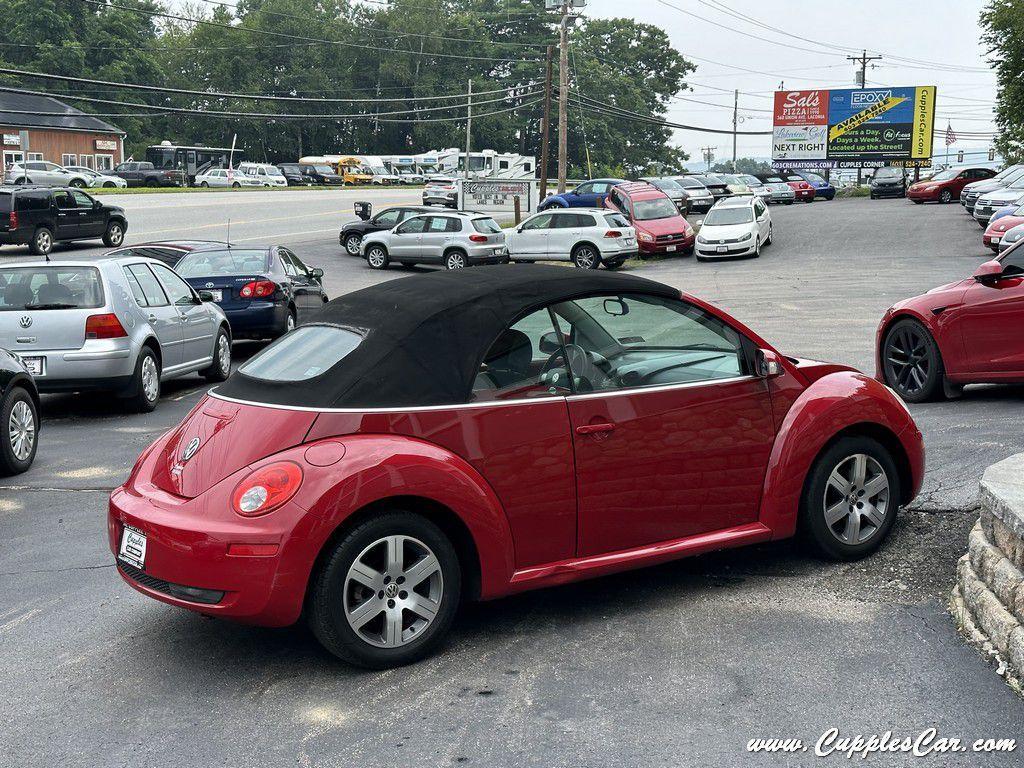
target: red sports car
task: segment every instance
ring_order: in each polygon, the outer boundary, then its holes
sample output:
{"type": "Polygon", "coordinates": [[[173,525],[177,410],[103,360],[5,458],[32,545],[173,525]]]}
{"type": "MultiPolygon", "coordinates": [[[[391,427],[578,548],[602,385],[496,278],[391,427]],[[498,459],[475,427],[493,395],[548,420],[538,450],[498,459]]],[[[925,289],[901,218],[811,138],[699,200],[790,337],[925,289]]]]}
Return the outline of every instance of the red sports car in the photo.
{"type": "Polygon", "coordinates": [[[922,402],[943,394],[954,395],[968,383],[1024,382],[1024,251],[1018,242],[998,258],[981,264],[971,278],[935,288],[927,293],[898,303],[885,313],[877,331],[877,375],[908,402],[922,402]]]}
{"type": "Polygon", "coordinates": [[[928,201],[947,203],[958,200],[963,189],[967,184],[991,178],[996,172],[990,168],[978,167],[976,168],[951,168],[936,172],[927,178],[915,183],[908,187],[906,197],[913,202],[918,204],[928,201]]]}
{"type": "Polygon", "coordinates": [[[414,276],[351,293],[329,303],[317,321],[289,333],[254,357],[199,403],[181,424],[149,446],[109,502],[109,542],[122,578],[144,595],[195,611],[270,626],[289,625],[305,615],[318,639],[339,658],[374,669],[406,663],[430,653],[448,632],[460,599],[487,599],[715,550],[792,536],[799,527],[822,554],[836,558],[861,558],[882,544],[898,512],[919,490],[925,464],[921,435],[904,405],[884,385],[848,367],[783,357],[755,333],[701,300],[636,276],[520,264],[414,276]]]}
{"type": "Polygon", "coordinates": [[[1024,215],[1018,215],[1014,214],[1003,216],[990,222],[987,226],[983,235],[983,244],[987,247],[996,252],[1000,251],[1000,244],[1006,232],[1020,224],[1024,223],[1024,215]]]}

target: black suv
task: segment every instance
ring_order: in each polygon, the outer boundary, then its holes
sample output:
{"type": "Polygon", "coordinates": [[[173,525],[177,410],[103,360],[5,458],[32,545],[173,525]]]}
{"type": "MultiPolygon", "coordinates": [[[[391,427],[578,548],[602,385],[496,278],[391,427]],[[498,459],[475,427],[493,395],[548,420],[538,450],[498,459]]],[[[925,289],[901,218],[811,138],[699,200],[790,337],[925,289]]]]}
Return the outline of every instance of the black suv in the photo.
{"type": "Polygon", "coordinates": [[[372,207],[369,202],[356,202],[355,207],[355,213],[360,220],[346,223],[339,235],[339,242],[350,256],[361,256],[361,239],[367,234],[384,230],[389,230],[410,216],[418,214],[431,212],[431,207],[410,205],[386,208],[376,215],[371,217],[372,207]]]}
{"type": "Polygon", "coordinates": [[[299,186],[310,185],[312,182],[303,174],[299,163],[278,163],[277,167],[285,177],[288,186],[299,186]]]}
{"type": "Polygon", "coordinates": [[[308,181],[308,183],[324,186],[344,186],[344,177],[339,175],[330,165],[324,164],[307,164],[303,163],[299,166],[302,174],[308,181]]]}
{"type": "Polygon", "coordinates": [[[122,208],[103,204],[80,189],[72,188],[50,188],[19,186],[0,186],[0,244],[28,245],[32,254],[47,255],[55,242],[101,238],[107,247],[117,247],[121,245],[128,227],[126,215],[122,208]]]}

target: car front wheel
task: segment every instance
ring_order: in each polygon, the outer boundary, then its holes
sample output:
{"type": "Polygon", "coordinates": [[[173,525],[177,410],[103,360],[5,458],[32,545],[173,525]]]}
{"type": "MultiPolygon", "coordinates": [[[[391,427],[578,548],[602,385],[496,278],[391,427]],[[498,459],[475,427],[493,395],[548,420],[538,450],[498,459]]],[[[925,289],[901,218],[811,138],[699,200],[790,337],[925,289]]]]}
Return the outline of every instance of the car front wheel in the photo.
{"type": "Polygon", "coordinates": [[[381,270],[386,269],[389,263],[389,257],[386,249],[380,245],[371,245],[367,250],[366,255],[367,263],[371,268],[381,270]]]}
{"type": "Polygon", "coordinates": [[[926,328],[918,320],[907,319],[896,322],[889,330],[883,340],[882,359],[885,382],[896,391],[903,400],[913,403],[924,402],[934,397],[940,391],[944,373],[944,366],[938,346],[926,328]]]}
{"type": "Polygon", "coordinates": [[[0,403],[0,476],[7,476],[22,473],[30,467],[36,454],[39,425],[39,417],[33,398],[27,390],[20,386],[13,386],[0,403]]]}
{"type": "Polygon", "coordinates": [[[889,533],[895,520],[901,497],[900,479],[895,462],[887,449],[875,440],[861,436],[848,436],[837,440],[820,455],[812,467],[801,504],[801,530],[807,540],[822,555],[831,559],[850,560],[864,557],[878,548],[889,533]]]}
{"type": "Polygon", "coordinates": [[[950,190],[944,189],[940,194],[939,198],[939,202],[944,204],[948,204],[952,199],[952,194],[950,190]]]}
{"type": "Polygon", "coordinates": [[[419,515],[404,511],[388,511],[353,528],[330,548],[311,584],[307,614],[312,631],[325,648],[344,661],[376,670],[407,664],[431,654],[443,640],[452,624],[461,594],[461,573],[457,553],[447,536],[434,523],[419,515]]]}
{"type": "Polygon", "coordinates": [[[345,239],[345,248],[347,253],[351,256],[359,256],[360,254],[361,243],[362,237],[358,234],[350,234],[345,239]]]}

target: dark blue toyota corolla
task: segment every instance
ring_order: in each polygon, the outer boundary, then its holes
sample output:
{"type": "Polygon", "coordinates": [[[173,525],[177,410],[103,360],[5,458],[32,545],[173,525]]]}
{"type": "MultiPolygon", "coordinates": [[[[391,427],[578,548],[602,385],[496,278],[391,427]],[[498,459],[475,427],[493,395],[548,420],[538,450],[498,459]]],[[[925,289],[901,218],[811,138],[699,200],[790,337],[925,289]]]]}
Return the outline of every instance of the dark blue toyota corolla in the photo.
{"type": "Polygon", "coordinates": [[[256,247],[229,247],[190,252],[178,262],[175,269],[198,293],[219,304],[228,318],[234,338],[276,338],[309,319],[328,299],[322,285],[323,270],[307,267],[294,253],[282,246],[256,247]]]}

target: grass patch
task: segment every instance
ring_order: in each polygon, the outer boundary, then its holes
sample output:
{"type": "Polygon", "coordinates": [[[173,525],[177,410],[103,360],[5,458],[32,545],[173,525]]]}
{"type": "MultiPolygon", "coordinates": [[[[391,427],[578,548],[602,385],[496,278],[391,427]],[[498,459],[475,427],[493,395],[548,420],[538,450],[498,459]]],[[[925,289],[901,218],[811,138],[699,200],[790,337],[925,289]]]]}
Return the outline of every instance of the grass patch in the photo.
{"type": "Polygon", "coordinates": [[[864,186],[851,186],[838,189],[836,195],[837,198],[845,198],[868,197],[870,196],[870,187],[864,186]]]}

